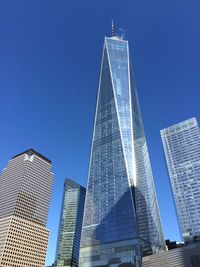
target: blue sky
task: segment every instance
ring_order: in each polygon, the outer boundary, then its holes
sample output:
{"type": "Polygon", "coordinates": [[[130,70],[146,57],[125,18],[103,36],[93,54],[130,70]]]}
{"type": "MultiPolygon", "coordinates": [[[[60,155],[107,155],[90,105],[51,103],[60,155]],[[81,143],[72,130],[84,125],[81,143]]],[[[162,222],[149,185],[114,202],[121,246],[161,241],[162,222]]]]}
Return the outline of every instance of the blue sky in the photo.
{"type": "Polygon", "coordinates": [[[110,36],[111,26],[111,18],[115,20],[116,28],[121,28],[129,42],[134,71],[154,175],[165,237],[175,240],[180,240],[176,217],[163,154],[159,131],[163,128],[194,116],[199,120],[200,55],[199,51],[200,43],[200,4],[199,0],[151,0],[98,1],[92,0],[80,1],[74,0],[28,0],[0,0],[0,120],[1,124],[0,139],[0,169],[4,168],[11,157],[31,147],[48,157],[52,160],[55,176],[48,222],[50,237],[47,259],[47,264],[51,264],[54,259],[64,179],[68,176],[83,185],[86,183],[98,83],[101,56],[104,36],[110,36]]]}

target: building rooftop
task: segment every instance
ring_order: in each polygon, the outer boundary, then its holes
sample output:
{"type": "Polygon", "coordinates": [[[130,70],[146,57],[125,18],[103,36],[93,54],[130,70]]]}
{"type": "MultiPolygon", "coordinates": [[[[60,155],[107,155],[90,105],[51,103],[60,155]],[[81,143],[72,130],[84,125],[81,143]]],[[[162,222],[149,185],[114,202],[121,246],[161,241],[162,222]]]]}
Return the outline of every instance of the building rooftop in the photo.
{"type": "Polygon", "coordinates": [[[175,130],[179,129],[181,130],[188,127],[195,126],[197,125],[197,121],[195,117],[192,117],[192,118],[185,120],[170,126],[161,130],[160,132],[161,134],[165,134],[165,133],[170,131],[171,132],[175,132],[175,130]]]}
{"type": "Polygon", "coordinates": [[[31,155],[35,155],[41,158],[47,162],[51,164],[51,160],[50,160],[38,152],[31,148],[27,150],[12,157],[12,159],[16,158],[24,154],[31,156],[31,155]]]}
{"type": "Polygon", "coordinates": [[[83,190],[85,190],[87,189],[76,182],[69,178],[66,178],[65,180],[64,187],[72,186],[70,187],[75,188],[79,188],[83,190]]]}

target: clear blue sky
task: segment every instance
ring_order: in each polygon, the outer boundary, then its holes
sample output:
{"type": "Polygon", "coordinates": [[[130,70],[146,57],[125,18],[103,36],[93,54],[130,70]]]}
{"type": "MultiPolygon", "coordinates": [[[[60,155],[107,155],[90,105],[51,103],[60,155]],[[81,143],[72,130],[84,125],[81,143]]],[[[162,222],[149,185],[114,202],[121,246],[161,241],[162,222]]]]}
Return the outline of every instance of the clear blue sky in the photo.
{"type": "Polygon", "coordinates": [[[111,19],[115,20],[116,27],[123,29],[129,42],[137,87],[155,180],[165,237],[174,240],[180,240],[180,238],[159,133],[160,129],[194,116],[199,120],[200,79],[200,29],[200,0],[137,0],[111,1],[105,0],[98,1],[92,0],[80,1],[74,0],[0,0],[0,121],[1,125],[0,136],[0,169],[4,168],[12,156],[28,148],[32,147],[52,160],[55,176],[48,222],[50,237],[47,259],[47,265],[54,260],[64,178],[69,177],[83,185],[86,183],[95,108],[101,56],[104,36],[109,36],[111,19]]]}

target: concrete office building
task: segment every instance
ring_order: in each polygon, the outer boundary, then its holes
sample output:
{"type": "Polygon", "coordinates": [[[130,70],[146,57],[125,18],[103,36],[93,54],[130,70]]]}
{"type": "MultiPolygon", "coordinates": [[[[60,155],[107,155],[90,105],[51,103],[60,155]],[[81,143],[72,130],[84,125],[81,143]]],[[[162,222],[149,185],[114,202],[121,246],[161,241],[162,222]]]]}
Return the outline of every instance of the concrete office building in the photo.
{"type": "Polygon", "coordinates": [[[178,218],[181,233],[184,241],[188,243],[195,241],[200,237],[200,132],[198,124],[195,118],[192,118],[161,130],[161,136],[165,154],[170,180],[178,218]]]}
{"type": "Polygon", "coordinates": [[[15,156],[9,161],[7,166],[3,171],[0,177],[0,266],[25,267],[44,267],[49,234],[49,232],[46,228],[47,217],[52,187],[53,178],[53,174],[51,171],[51,161],[42,155],[32,149],[28,150],[15,156]]]}

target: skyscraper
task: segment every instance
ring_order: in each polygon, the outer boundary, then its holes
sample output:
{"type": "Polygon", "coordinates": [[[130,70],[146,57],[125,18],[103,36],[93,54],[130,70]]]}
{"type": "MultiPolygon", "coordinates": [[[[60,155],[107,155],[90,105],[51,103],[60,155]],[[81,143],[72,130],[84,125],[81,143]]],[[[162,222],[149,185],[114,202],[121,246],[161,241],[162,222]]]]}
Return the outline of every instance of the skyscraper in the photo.
{"type": "Polygon", "coordinates": [[[189,242],[196,236],[200,236],[200,133],[198,124],[195,117],[174,125],[165,129],[161,130],[161,136],[171,184],[174,199],[181,233],[184,241],[189,242]]]}
{"type": "Polygon", "coordinates": [[[80,244],[83,215],[85,201],[85,197],[86,189],[73,181],[69,179],[65,179],[62,208],[60,221],[60,225],[58,241],[57,246],[56,260],[53,266],[74,267],[78,266],[80,244]]]}
{"type": "Polygon", "coordinates": [[[96,110],[90,161],[88,181],[80,253],[80,266],[123,266],[124,263],[127,266],[141,266],[141,261],[140,246],[143,245],[143,253],[151,253],[160,250],[164,247],[164,242],[151,169],[142,122],[136,90],[131,70],[128,42],[120,38],[116,37],[113,32],[113,37],[106,37],[104,43],[96,110]]]}
{"type": "Polygon", "coordinates": [[[7,167],[3,171],[0,177],[0,266],[19,266],[44,267],[49,233],[45,226],[46,224],[51,192],[52,188],[53,174],[51,171],[51,161],[32,149],[29,150],[17,155],[10,160],[7,167]]]}

